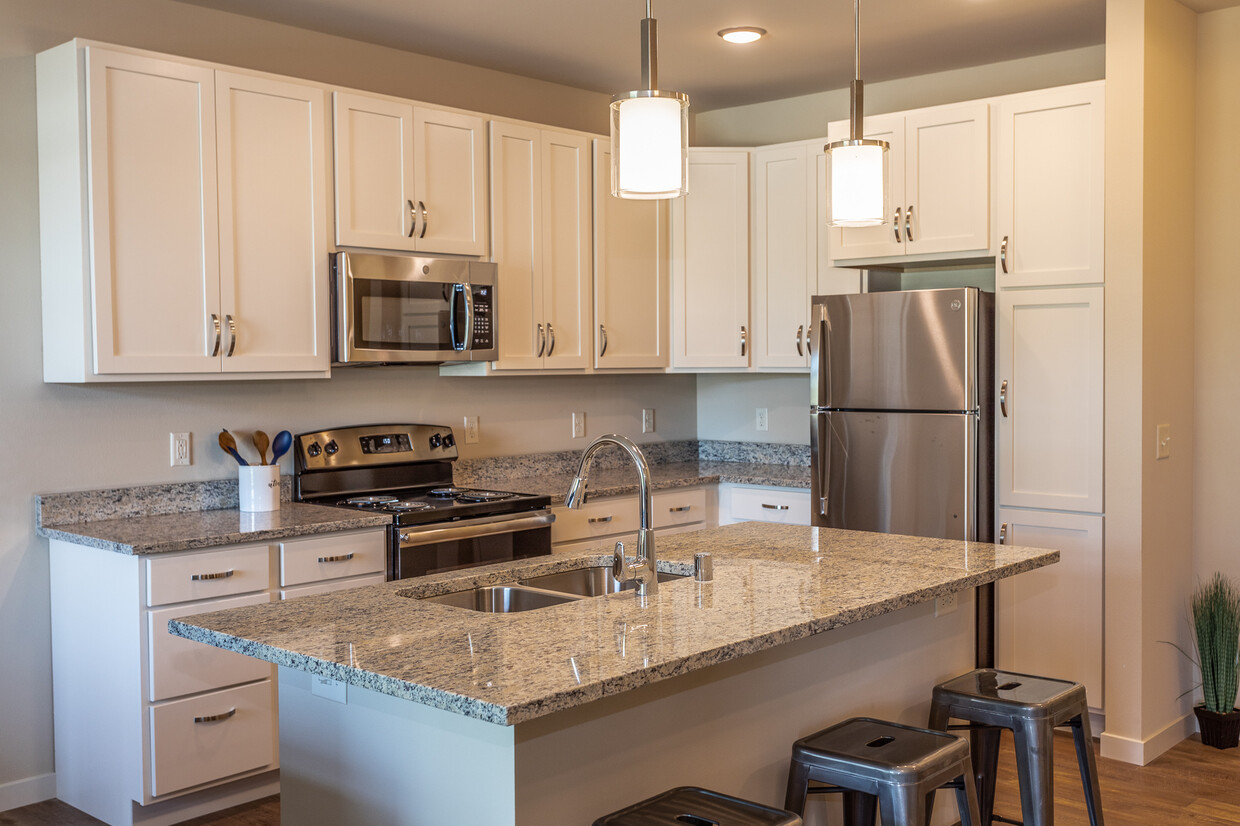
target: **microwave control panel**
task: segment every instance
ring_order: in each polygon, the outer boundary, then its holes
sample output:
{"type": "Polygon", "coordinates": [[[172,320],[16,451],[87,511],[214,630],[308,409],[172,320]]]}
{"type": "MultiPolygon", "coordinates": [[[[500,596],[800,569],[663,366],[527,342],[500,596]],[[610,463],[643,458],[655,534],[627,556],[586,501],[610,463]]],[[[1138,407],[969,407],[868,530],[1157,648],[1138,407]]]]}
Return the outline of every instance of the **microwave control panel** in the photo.
{"type": "Polygon", "coordinates": [[[470,344],[471,349],[478,350],[492,349],[494,347],[493,318],[493,286],[473,285],[473,296],[474,310],[472,340],[470,344]]]}

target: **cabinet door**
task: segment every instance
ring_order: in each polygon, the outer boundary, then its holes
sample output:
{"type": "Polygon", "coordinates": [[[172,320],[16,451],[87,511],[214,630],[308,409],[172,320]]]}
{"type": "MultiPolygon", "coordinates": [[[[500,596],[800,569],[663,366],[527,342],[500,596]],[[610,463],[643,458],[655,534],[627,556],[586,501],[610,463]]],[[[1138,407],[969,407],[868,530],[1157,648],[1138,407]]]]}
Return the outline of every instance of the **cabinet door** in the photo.
{"type": "Polygon", "coordinates": [[[660,201],[617,198],[610,194],[610,153],[608,140],[594,139],[594,286],[596,331],[595,366],[599,368],[659,368],[668,366],[668,293],[665,249],[667,211],[660,201]]]}
{"type": "Polygon", "coordinates": [[[674,367],[747,367],[749,363],[748,275],[749,265],[748,218],[748,151],[689,149],[689,193],[672,204],[672,242],[674,367]]]}
{"type": "Polygon", "coordinates": [[[330,362],[325,186],[325,92],[312,86],[220,72],[216,75],[220,244],[220,303],[224,315],[223,372],[328,371],[330,362]]]}
{"type": "Polygon", "coordinates": [[[498,268],[497,299],[497,334],[499,349],[496,369],[536,369],[542,366],[546,343],[543,315],[542,244],[542,218],[541,155],[539,147],[539,129],[494,121],[490,124],[492,257],[498,268]]]}
{"type": "Polygon", "coordinates": [[[997,589],[997,664],[1002,668],[1083,683],[1091,706],[1102,707],[1103,641],[1103,516],[1033,511],[999,508],[998,521],[1006,544],[1060,550],[1059,563],[999,581],[997,589]]]}
{"type": "Polygon", "coordinates": [[[215,350],[214,321],[220,321],[214,84],[212,70],[92,48],[86,50],[91,229],[94,372],[98,374],[187,373],[219,372],[220,362],[215,350]]]}
{"type": "Polygon", "coordinates": [[[413,146],[413,164],[421,219],[415,240],[417,251],[478,256],[486,256],[486,149],[484,123],[480,117],[445,111],[418,107],[414,111],[413,146]]]}
{"type": "Polygon", "coordinates": [[[344,92],[334,92],[336,244],[346,246],[411,251],[415,249],[414,231],[419,228],[415,214],[417,196],[414,183],[413,148],[414,113],[412,105],[398,101],[344,92]]]}
{"type": "Polygon", "coordinates": [[[998,301],[996,333],[997,362],[998,498],[1000,505],[1100,513],[1103,509],[1102,481],[1103,449],[1103,287],[1059,289],[1001,290],[998,301]]]}
{"type": "MultiPolygon", "coordinates": [[[[827,183],[828,179],[827,155],[819,146],[813,155],[816,168],[814,201],[816,205],[814,229],[817,246],[817,266],[816,285],[812,290],[813,295],[856,294],[861,292],[861,269],[832,267],[830,246],[833,234],[827,223],[829,212],[827,183]]],[[[806,347],[807,355],[809,347],[807,339],[806,347]]]]}
{"type": "MultiPolygon", "coordinates": [[[[903,116],[865,117],[864,138],[888,141],[890,145],[887,155],[888,171],[887,185],[888,189],[887,201],[890,212],[888,223],[872,227],[835,228],[833,234],[833,255],[836,260],[880,257],[904,254],[902,209],[906,206],[904,189],[905,169],[905,120],[903,116]],[[896,209],[901,209],[901,220],[898,227],[893,223],[896,209]]],[[[838,122],[829,126],[830,141],[848,138],[848,122],[838,122]]]]}
{"type": "Polygon", "coordinates": [[[904,224],[905,253],[910,254],[987,250],[990,244],[989,161],[989,104],[980,103],[913,113],[905,117],[904,224]]]}
{"type": "Polygon", "coordinates": [[[548,368],[585,368],[590,365],[591,325],[591,171],[589,141],[583,137],[542,130],[541,141],[543,208],[542,241],[543,303],[548,342],[544,365],[548,368]]]}
{"type": "Polygon", "coordinates": [[[755,251],[753,281],[754,311],[753,364],[758,367],[807,367],[806,337],[811,279],[816,282],[816,239],[813,225],[818,206],[813,187],[816,180],[816,168],[810,168],[808,146],[800,145],[759,149],[754,152],[754,239],[755,251]]]}
{"type": "Polygon", "coordinates": [[[998,231],[1000,247],[995,276],[1000,287],[1103,283],[1104,224],[1103,219],[1104,128],[1102,83],[1096,83],[1007,97],[999,107],[998,142],[998,231]]]}

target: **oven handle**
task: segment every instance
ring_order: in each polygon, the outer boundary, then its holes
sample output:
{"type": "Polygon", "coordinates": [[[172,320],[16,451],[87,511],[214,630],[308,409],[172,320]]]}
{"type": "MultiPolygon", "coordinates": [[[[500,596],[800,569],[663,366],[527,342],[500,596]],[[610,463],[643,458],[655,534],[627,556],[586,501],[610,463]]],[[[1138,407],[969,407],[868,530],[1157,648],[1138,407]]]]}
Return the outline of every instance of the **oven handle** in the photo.
{"type": "Polygon", "coordinates": [[[448,527],[430,527],[398,532],[398,539],[402,547],[471,538],[481,536],[512,532],[548,526],[555,521],[555,515],[547,509],[534,514],[506,515],[483,520],[472,520],[467,524],[448,527]]]}

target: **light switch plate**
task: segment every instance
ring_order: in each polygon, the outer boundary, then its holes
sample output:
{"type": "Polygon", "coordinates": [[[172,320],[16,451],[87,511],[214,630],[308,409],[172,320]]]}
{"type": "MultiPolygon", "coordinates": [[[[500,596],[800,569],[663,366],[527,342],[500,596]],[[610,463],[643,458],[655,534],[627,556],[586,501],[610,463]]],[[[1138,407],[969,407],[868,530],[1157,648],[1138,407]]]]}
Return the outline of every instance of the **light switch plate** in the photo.
{"type": "Polygon", "coordinates": [[[348,684],[342,681],[338,681],[319,675],[311,674],[311,694],[342,704],[347,704],[347,692],[348,684]]]}
{"type": "Polygon", "coordinates": [[[1170,457],[1171,449],[1170,445],[1171,437],[1171,426],[1168,424],[1162,424],[1157,426],[1156,431],[1156,460],[1166,459],[1170,457]]]}

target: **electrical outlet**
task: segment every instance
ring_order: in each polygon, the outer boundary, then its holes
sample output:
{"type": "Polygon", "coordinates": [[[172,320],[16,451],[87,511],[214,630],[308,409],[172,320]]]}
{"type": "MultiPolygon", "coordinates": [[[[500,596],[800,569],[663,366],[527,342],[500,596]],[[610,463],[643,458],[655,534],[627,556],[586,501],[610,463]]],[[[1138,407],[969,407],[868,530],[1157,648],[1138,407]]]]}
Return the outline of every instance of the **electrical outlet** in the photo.
{"type": "Polygon", "coordinates": [[[1171,426],[1168,424],[1161,424],[1156,427],[1156,460],[1169,458],[1171,454],[1171,426]]]}
{"type": "Polygon", "coordinates": [[[953,613],[958,609],[958,593],[952,593],[935,598],[935,616],[938,617],[953,613]]]}
{"type": "Polygon", "coordinates": [[[466,444],[475,444],[479,442],[479,423],[478,416],[464,416],[464,440],[466,444]]]}
{"type": "Polygon", "coordinates": [[[187,432],[172,432],[170,436],[170,463],[172,467],[192,465],[191,444],[191,434],[187,432]]]}
{"type": "Polygon", "coordinates": [[[642,433],[651,433],[655,431],[655,413],[654,409],[646,408],[642,410],[642,433]]]}
{"type": "Polygon", "coordinates": [[[762,432],[768,431],[768,408],[756,408],[755,427],[757,431],[762,432]]]}
{"type": "Polygon", "coordinates": [[[585,412],[572,412],[572,438],[584,438],[586,433],[585,416],[585,412]]]}

